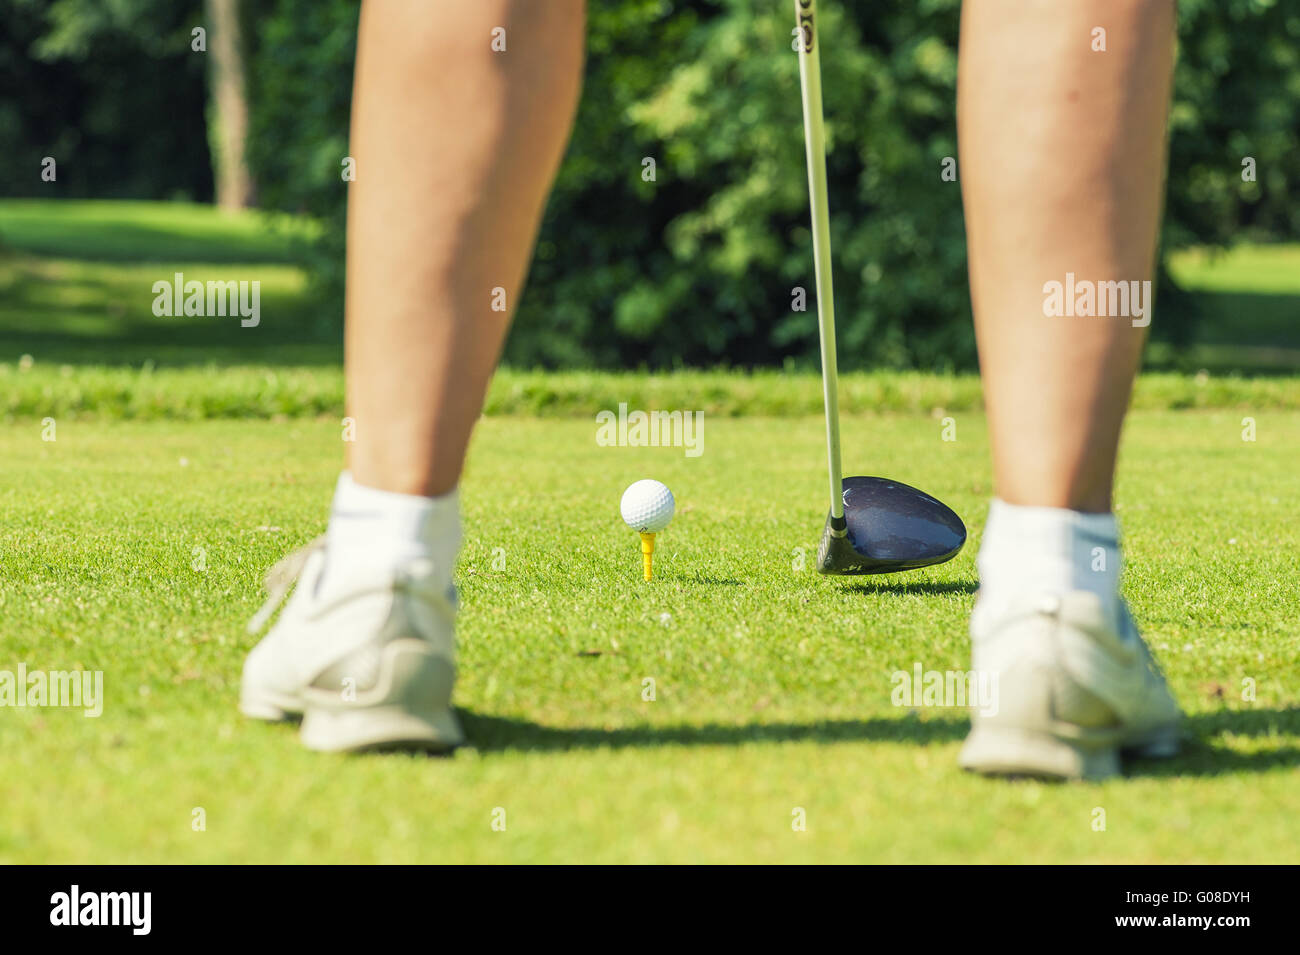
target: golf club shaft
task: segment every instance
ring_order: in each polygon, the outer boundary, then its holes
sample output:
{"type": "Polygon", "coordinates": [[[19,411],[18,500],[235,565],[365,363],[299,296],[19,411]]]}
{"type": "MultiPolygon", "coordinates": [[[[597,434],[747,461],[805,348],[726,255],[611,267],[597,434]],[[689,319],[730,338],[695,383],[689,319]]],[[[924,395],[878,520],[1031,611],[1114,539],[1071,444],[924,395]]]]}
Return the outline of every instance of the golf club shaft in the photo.
{"type": "Polygon", "coordinates": [[[842,522],[844,514],[838,408],[837,362],[825,156],[825,143],[818,42],[815,20],[815,0],[795,0],[797,23],[800,33],[799,60],[813,234],[815,274],[828,452],[831,518],[842,522]]]}

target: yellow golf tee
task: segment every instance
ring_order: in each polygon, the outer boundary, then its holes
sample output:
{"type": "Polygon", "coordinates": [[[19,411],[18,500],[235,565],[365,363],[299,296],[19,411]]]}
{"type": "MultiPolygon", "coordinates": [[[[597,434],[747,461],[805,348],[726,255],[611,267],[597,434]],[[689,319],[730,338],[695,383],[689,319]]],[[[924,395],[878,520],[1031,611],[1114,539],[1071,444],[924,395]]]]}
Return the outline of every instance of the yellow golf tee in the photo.
{"type": "Polygon", "coordinates": [[[643,569],[644,579],[649,582],[652,578],[652,567],[655,539],[655,534],[650,532],[641,532],[639,536],[641,540],[641,550],[643,558],[643,569]]]}

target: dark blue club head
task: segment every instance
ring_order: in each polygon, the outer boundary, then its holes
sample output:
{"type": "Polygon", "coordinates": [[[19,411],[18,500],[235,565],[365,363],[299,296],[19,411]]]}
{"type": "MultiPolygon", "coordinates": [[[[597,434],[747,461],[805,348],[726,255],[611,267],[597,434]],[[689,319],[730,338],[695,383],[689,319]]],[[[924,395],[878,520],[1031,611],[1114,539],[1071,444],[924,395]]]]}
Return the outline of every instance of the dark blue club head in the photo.
{"type": "Polygon", "coordinates": [[[842,479],[844,516],[842,529],[829,515],[819,548],[817,568],[820,573],[834,575],[882,574],[908,570],[944,562],[959,553],[966,539],[966,528],[957,514],[939,500],[914,487],[890,479],[857,476],[842,479]]]}

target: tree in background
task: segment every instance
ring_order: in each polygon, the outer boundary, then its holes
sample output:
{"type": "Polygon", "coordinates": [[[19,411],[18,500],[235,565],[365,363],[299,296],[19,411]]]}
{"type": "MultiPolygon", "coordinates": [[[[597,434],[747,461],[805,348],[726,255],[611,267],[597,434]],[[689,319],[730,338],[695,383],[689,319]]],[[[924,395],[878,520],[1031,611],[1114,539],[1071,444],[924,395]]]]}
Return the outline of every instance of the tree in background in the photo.
{"type": "MultiPolygon", "coordinates": [[[[798,310],[795,290],[813,288],[796,54],[790,49],[793,12],[786,3],[756,4],[749,0],[623,0],[589,5],[587,77],[575,133],[547,210],[529,282],[505,356],[520,365],[650,366],[794,363],[811,366],[816,360],[815,301],[798,310]],[[654,160],[655,181],[643,178],[646,160],[654,160]]],[[[975,352],[970,320],[955,122],[955,90],[959,0],[829,0],[821,6],[829,175],[841,357],[845,366],[974,368],[975,352]]],[[[1169,192],[1163,251],[1241,238],[1280,240],[1300,235],[1300,6],[1269,0],[1181,0],[1180,51],[1171,121],[1169,192]],[[1259,172],[1253,183],[1240,175],[1247,156],[1259,172]]],[[[338,162],[346,153],[348,94],[356,15],[352,0],[276,0],[260,25],[261,54],[253,62],[253,162],[268,205],[317,215],[326,223],[317,271],[335,303],[342,283],[342,227],[347,188],[338,181],[338,162]]],[[[1162,316],[1154,336],[1177,340],[1190,337],[1196,315],[1162,266],[1162,316]]]]}
{"type": "MultiPolygon", "coordinates": [[[[589,5],[587,75],[576,130],[546,213],[531,276],[505,354],[512,363],[537,366],[816,365],[817,338],[798,80],[790,3],[746,0],[609,0],[589,5]]],[[[821,6],[829,175],[841,357],[844,367],[974,368],[955,124],[955,85],[960,0],[827,0],[821,6]]],[[[0,132],[24,167],[56,144],[78,160],[60,194],[211,197],[210,157],[176,127],[201,117],[205,63],[188,53],[188,31],[203,14],[195,0],[0,0],[0,80],[19,89],[20,105],[0,97],[0,132]]],[[[1170,167],[1163,251],[1238,240],[1296,240],[1300,224],[1300,4],[1270,0],[1179,0],[1180,47],[1170,124],[1170,167]]],[[[357,0],[266,0],[241,7],[248,105],[247,158],[261,207],[310,216],[321,225],[307,260],[322,293],[321,324],[340,323],[349,115],[357,0]]],[[[1173,283],[1162,258],[1158,338],[1187,339],[1196,314],[1173,283]]],[[[34,178],[19,185],[28,194],[43,194],[34,178]]]]}
{"type": "MultiPolygon", "coordinates": [[[[54,151],[71,188],[57,193],[73,195],[210,198],[215,178],[218,204],[231,209],[251,204],[252,183],[245,156],[248,111],[238,0],[0,0],[0,16],[9,32],[0,41],[0,69],[9,66],[17,102],[5,107],[20,153],[54,151]],[[192,31],[199,26],[206,31],[204,49],[195,51],[192,31]],[[44,130],[53,119],[60,122],[52,134],[44,130]]],[[[19,194],[48,194],[50,190],[18,189],[19,194]]]]}
{"type": "Polygon", "coordinates": [[[209,35],[209,53],[211,65],[211,109],[212,153],[215,170],[217,205],[224,209],[242,208],[252,203],[253,185],[246,159],[246,143],[248,128],[248,109],[239,0],[205,0],[209,35]]]}

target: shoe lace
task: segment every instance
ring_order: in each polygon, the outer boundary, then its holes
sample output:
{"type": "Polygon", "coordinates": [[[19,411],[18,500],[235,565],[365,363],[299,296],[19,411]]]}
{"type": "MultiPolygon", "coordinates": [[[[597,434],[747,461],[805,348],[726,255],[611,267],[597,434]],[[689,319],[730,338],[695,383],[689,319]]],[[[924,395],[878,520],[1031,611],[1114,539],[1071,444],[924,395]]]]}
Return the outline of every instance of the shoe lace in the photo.
{"type": "Polygon", "coordinates": [[[321,535],[306,545],[292,552],[273,565],[265,575],[264,586],[268,593],[268,598],[250,621],[246,629],[251,634],[255,634],[261,630],[283,602],[300,576],[307,561],[316,551],[324,548],[327,536],[321,535]]]}

